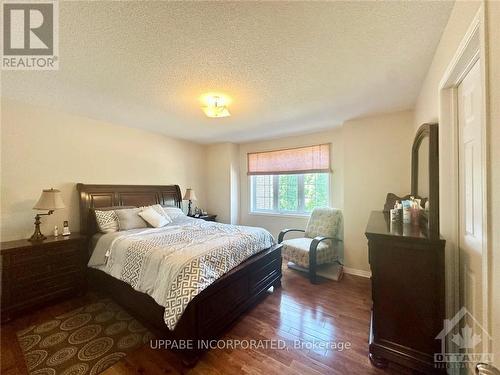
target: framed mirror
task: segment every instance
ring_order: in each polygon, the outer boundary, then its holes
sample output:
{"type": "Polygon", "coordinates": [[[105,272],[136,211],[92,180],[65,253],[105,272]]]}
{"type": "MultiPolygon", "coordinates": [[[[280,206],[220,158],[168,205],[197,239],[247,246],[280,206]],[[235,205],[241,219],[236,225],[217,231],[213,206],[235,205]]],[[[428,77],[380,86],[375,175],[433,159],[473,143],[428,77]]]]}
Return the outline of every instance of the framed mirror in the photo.
{"type": "Polygon", "coordinates": [[[427,198],[428,202],[428,211],[425,212],[422,225],[427,225],[428,235],[431,239],[439,238],[439,163],[438,124],[423,124],[416,133],[412,148],[411,165],[411,195],[420,198],[427,198]]]}

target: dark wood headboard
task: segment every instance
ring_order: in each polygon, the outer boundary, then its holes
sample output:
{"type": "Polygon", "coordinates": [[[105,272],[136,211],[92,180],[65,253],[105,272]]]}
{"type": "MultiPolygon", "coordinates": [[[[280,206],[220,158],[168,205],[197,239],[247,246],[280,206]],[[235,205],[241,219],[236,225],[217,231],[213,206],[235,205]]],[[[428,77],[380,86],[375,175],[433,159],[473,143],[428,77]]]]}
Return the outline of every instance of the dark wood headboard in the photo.
{"type": "Polygon", "coordinates": [[[97,230],[95,219],[92,209],[97,208],[120,206],[133,206],[137,207],[155,204],[160,204],[163,206],[181,207],[182,198],[180,189],[178,185],[92,185],[77,183],[77,190],[79,194],[80,212],[80,232],[84,234],[91,235],[95,234],[97,230]]]}

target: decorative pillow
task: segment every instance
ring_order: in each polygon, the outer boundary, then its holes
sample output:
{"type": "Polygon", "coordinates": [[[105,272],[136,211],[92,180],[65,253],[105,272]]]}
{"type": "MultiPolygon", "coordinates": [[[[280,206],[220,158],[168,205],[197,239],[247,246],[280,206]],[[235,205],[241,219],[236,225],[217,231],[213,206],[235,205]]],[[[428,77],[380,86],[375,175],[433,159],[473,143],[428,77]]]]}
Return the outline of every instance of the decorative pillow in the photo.
{"type": "Polygon", "coordinates": [[[167,224],[172,222],[172,220],[169,215],[165,212],[160,204],[154,204],[156,205],[144,206],[140,207],[142,211],[146,210],[147,208],[151,208],[167,220],[167,224]]]}
{"type": "Polygon", "coordinates": [[[118,223],[118,218],[114,210],[94,210],[95,214],[97,225],[99,229],[102,233],[107,233],[114,232],[118,231],[119,226],[118,223]]]}
{"type": "Polygon", "coordinates": [[[160,214],[151,206],[146,208],[137,214],[140,216],[149,224],[153,227],[157,228],[162,227],[166,225],[170,222],[164,216],[160,214]]]}
{"type": "Polygon", "coordinates": [[[130,209],[115,210],[118,220],[118,227],[120,231],[133,229],[140,228],[147,228],[147,223],[139,216],[140,208],[134,208],[130,209]]]}
{"type": "Polygon", "coordinates": [[[170,218],[172,220],[180,216],[185,216],[184,212],[179,208],[175,207],[162,207],[164,211],[170,218]]]}

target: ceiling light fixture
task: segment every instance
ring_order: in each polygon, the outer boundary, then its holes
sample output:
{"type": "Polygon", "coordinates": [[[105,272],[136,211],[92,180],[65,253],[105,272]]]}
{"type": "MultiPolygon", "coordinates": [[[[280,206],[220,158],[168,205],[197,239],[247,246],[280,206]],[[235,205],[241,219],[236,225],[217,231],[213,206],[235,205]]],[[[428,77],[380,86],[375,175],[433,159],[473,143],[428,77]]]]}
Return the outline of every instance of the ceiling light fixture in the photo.
{"type": "Polygon", "coordinates": [[[228,99],[226,97],[219,95],[208,95],[204,97],[205,106],[202,109],[207,117],[214,118],[227,117],[231,115],[227,107],[228,103],[228,99]]]}

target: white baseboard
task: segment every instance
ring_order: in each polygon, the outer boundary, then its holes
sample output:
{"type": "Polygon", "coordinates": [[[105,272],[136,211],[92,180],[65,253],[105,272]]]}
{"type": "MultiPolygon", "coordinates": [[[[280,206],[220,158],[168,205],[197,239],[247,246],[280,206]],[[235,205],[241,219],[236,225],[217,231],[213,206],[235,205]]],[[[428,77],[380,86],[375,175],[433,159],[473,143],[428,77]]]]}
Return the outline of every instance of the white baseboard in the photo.
{"type": "MultiPolygon", "coordinates": [[[[317,275],[331,280],[338,281],[342,279],[343,273],[343,266],[337,263],[333,264],[326,264],[319,266],[316,272],[317,275]]],[[[291,262],[287,262],[287,268],[306,273],[308,273],[308,269],[300,267],[291,262]]]]}
{"type": "MultiPolygon", "coordinates": [[[[360,270],[358,269],[342,266],[338,264],[326,264],[318,267],[317,271],[317,275],[329,279],[333,280],[338,281],[342,278],[342,273],[363,277],[367,278],[371,278],[371,271],[360,270]]],[[[287,265],[288,268],[307,273],[308,270],[299,266],[298,266],[291,262],[288,262],[287,265]]]]}
{"type": "Polygon", "coordinates": [[[371,271],[369,271],[361,270],[344,266],[344,273],[352,275],[361,276],[361,277],[370,278],[371,276],[371,271]]]}

